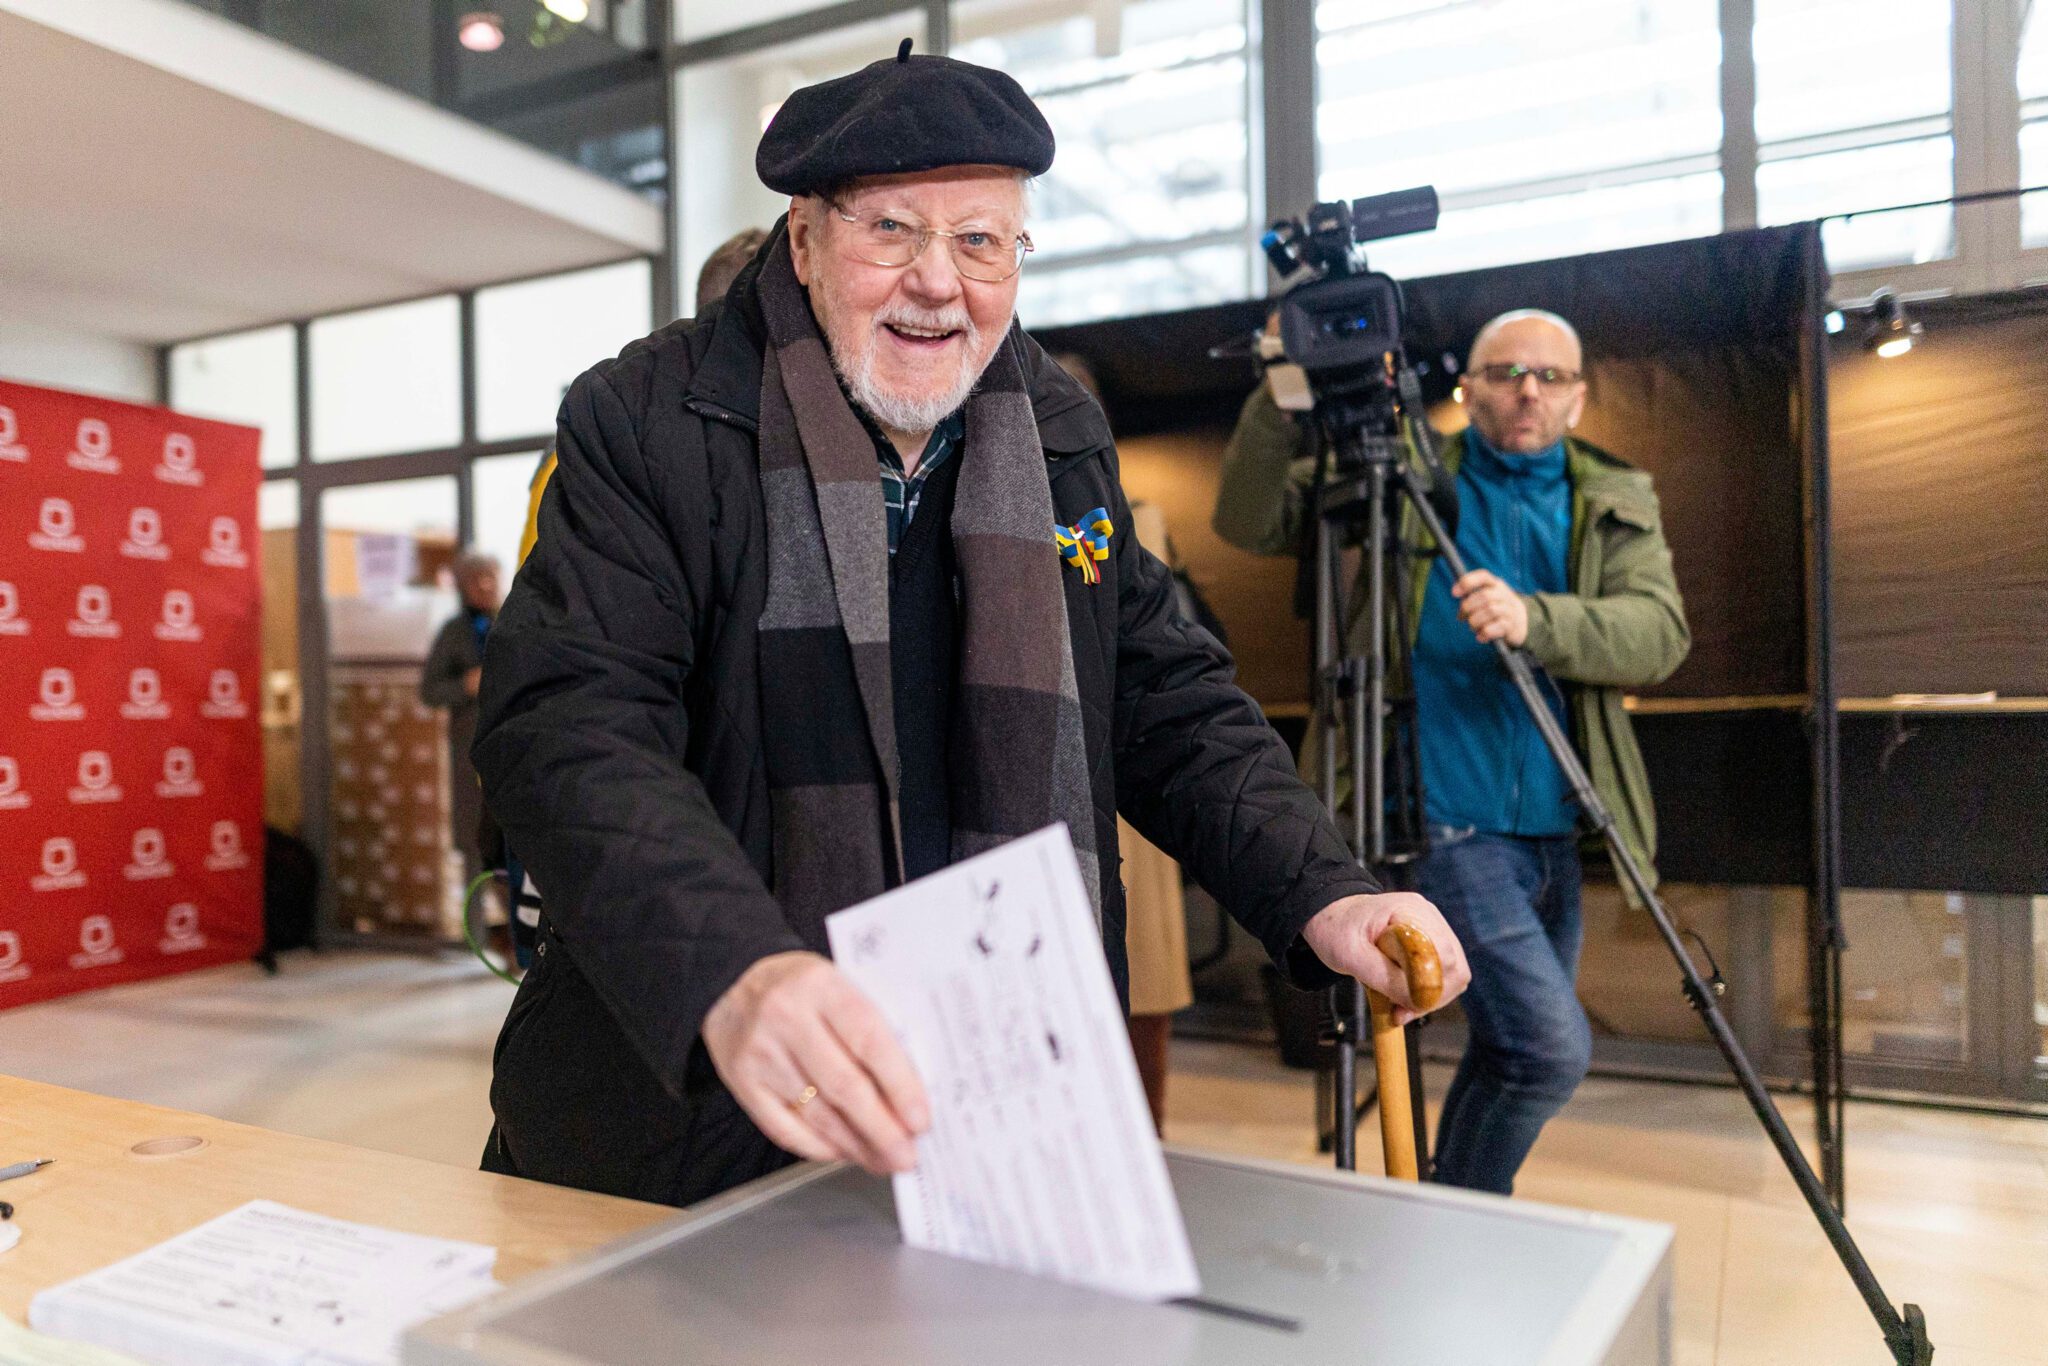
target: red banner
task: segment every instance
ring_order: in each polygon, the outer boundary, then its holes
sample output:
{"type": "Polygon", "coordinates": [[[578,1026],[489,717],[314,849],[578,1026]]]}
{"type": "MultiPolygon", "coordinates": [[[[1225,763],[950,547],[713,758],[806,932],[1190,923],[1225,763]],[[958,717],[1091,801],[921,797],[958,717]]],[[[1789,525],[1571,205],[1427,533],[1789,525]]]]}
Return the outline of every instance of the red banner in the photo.
{"type": "Polygon", "coordinates": [[[95,397],[0,382],[0,1008],[76,991],[249,957],[262,936],[262,763],[259,707],[258,430],[95,397]]]}

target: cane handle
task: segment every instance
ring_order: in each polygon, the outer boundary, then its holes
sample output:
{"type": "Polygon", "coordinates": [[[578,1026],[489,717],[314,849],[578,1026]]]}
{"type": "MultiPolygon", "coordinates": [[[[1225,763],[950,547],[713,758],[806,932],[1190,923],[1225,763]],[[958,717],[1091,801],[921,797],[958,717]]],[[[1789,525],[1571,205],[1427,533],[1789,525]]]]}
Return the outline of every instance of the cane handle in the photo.
{"type": "Polygon", "coordinates": [[[1441,997],[1443,984],[1441,964],[1434,944],[1422,930],[1405,922],[1395,921],[1378,937],[1377,944],[1381,951],[1402,967],[1415,1011],[1425,1012],[1436,1007],[1441,997]]]}

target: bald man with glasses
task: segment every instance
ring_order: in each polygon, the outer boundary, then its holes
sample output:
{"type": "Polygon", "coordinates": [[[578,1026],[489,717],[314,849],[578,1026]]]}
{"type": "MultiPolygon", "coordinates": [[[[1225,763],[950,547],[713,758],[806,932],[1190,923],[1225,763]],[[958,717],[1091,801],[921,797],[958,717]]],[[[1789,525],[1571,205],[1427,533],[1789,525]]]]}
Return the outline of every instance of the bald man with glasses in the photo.
{"type": "MultiPolygon", "coordinates": [[[[1506,1194],[1545,1122],[1562,1108],[1589,1067],[1592,1035],[1574,987],[1582,939],[1578,812],[1565,779],[1491,647],[1497,639],[1529,653],[1545,693],[1637,859],[1654,878],[1655,810],[1622,692],[1665,680],[1685,658],[1691,640],[1650,476],[1573,434],[1587,402],[1582,346],[1574,327],[1553,313],[1519,309],[1491,320],[1475,337],[1461,392],[1471,426],[1445,446],[1458,495],[1457,543],[1472,571],[1457,580],[1408,525],[1403,538],[1425,556],[1411,621],[1417,744],[1431,848],[1418,865],[1415,889],[1439,908],[1466,948],[1474,978],[1465,998],[1469,1040],[1440,1115],[1433,1170],[1438,1182],[1506,1194]]],[[[1247,403],[1227,449],[1214,526],[1225,539],[1257,554],[1293,553],[1305,533],[1313,464],[1308,425],[1280,409],[1264,384],[1247,403]]]]}

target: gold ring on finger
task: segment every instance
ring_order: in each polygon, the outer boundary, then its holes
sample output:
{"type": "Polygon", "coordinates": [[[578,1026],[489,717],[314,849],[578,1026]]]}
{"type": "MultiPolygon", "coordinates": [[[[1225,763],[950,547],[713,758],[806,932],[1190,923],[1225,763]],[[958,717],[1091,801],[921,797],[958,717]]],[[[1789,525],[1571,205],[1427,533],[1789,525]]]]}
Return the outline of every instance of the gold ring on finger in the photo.
{"type": "Polygon", "coordinates": [[[800,1111],[818,1096],[819,1092],[815,1085],[806,1085],[801,1093],[794,1099],[788,1102],[789,1108],[794,1112],[800,1111]]]}

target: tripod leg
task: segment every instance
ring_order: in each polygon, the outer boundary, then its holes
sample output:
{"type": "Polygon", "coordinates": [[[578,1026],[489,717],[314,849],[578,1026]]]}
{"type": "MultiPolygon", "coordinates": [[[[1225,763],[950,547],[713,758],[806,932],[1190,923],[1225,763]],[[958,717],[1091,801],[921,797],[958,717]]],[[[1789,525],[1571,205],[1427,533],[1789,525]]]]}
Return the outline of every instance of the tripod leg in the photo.
{"type": "Polygon", "coordinates": [[[1421,1033],[1427,1017],[1410,1022],[1405,1031],[1405,1047],[1413,1124],[1413,1139],[1418,1168],[1418,1180],[1429,1180],[1433,1168],[1422,1069],[1422,1048],[1421,1033]]]}

